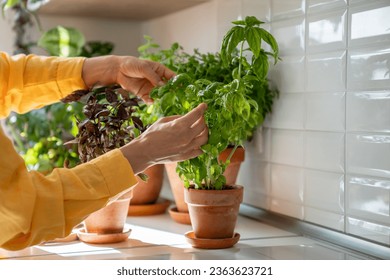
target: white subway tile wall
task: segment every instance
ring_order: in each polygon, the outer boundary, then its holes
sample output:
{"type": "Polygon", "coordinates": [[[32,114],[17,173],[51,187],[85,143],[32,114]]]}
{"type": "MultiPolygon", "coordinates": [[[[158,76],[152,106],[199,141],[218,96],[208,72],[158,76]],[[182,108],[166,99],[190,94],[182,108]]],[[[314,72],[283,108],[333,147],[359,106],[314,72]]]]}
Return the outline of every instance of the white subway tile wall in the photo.
{"type": "MultiPolygon", "coordinates": [[[[229,17],[243,18],[247,15],[254,15],[267,22],[267,27],[279,41],[281,61],[271,69],[270,78],[280,91],[280,97],[275,103],[272,115],[268,116],[262,128],[257,131],[252,141],[246,143],[247,155],[237,182],[245,185],[247,192],[243,200],[252,205],[390,246],[390,0],[366,0],[251,0],[219,1],[219,6],[232,1],[236,4],[235,10],[229,10],[229,17]]],[[[221,15],[219,25],[226,27],[229,21],[221,15]]],[[[220,28],[219,33],[223,34],[224,30],[220,28]]]]}
{"type": "Polygon", "coordinates": [[[345,71],[346,67],[346,51],[342,50],[343,51],[322,52],[318,54],[311,54],[306,56],[306,62],[307,66],[306,71],[306,91],[317,92],[326,92],[341,91],[345,90],[346,80],[346,75],[345,71]]]}
{"type": "Polygon", "coordinates": [[[318,93],[306,94],[305,97],[306,101],[304,111],[306,116],[304,125],[307,130],[322,131],[333,131],[344,132],[345,128],[345,92],[334,92],[330,93],[318,93]]]}
{"type": "Polygon", "coordinates": [[[346,27],[346,9],[341,9],[332,12],[320,13],[315,13],[311,14],[311,10],[309,10],[310,15],[308,18],[308,36],[307,41],[308,47],[308,51],[325,51],[328,49],[333,49],[337,48],[341,49],[346,47],[346,42],[347,40],[345,35],[346,27]]]}

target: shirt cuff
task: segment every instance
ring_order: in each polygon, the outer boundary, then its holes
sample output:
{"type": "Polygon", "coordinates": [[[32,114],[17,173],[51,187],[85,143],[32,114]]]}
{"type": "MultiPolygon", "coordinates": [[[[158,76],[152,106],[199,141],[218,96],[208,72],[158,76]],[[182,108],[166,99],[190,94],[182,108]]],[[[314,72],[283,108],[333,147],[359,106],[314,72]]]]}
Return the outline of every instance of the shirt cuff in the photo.
{"type": "Polygon", "coordinates": [[[132,168],[130,164],[119,149],[115,149],[102,155],[95,159],[90,161],[89,163],[93,164],[98,167],[98,168],[102,174],[111,197],[115,196],[120,193],[124,191],[137,184],[137,180],[132,168]]]}
{"type": "Polygon", "coordinates": [[[78,57],[79,58],[65,59],[59,62],[57,70],[57,84],[61,94],[61,99],[65,97],[73,92],[77,90],[83,89],[87,89],[87,88],[82,77],[82,70],[84,62],[86,58],[78,57]]]}

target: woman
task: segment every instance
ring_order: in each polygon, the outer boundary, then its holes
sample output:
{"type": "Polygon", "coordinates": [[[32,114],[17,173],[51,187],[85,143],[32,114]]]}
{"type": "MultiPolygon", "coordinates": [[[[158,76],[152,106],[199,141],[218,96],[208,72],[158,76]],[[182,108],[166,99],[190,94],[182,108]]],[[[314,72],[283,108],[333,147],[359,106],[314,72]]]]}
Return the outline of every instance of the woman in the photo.
{"type": "MultiPolygon", "coordinates": [[[[122,148],[111,151],[94,160],[71,169],[57,168],[51,174],[44,176],[38,172],[27,170],[23,160],[16,152],[11,142],[0,128],[0,247],[11,250],[17,250],[59,237],[67,236],[75,225],[79,224],[89,214],[105,206],[109,201],[125,191],[136,183],[135,175],[155,164],[184,160],[198,156],[202,153],[200,146],[207,142],[208,134],[203,115],[207,105],[202,104],[184,116],[174,116],[160,119],[143,134],[122,148]]],[[[119,84],[125,89],[134,93],[147,102],[151,102],[149,92],[154,87],[173,77],[174,73],[161,64],[128,56],[107,56],[92,58],[64,58],[29,55],[10,56],[0,51],[0,118],[6,118],[11,111],[22,113],[56,102],[77,90],[90,88],[97,85],[119,84]]]]}

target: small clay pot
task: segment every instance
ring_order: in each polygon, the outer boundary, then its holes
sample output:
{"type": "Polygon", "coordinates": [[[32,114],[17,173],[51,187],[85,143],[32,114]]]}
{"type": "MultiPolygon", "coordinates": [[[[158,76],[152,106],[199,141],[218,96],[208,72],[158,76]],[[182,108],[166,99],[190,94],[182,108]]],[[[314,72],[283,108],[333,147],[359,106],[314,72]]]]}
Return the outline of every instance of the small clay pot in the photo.
{"type": "Polygon", "coordinates": [[[129,204],[133,194],[133,190],[131,189],[127,193],[113,202],[101,209],[89,215],[84,221],[84,225],[86,233],[109,234],[118,233],[122,233],[123,231],[127,216],[129,204]]]}
{"type": "Polygon", "coordinates": [[[152,204],[156,202],[159,197],[162,188],[163,182],[164,169],[164,165],[158,164],[160,165],[155,165],[150,167],[143,172],[148,176],[148,180],[146,182],[137,177],[138,183],[133,189],[133,196],[131,200],[131,205],[139,205],[152,204]]]}
{"type": "Polygon", "coordinates": [[[184,183],[177,173],[176,171],[177,163],[169,163],[164,165],[167,173],[167,175],[171,188],[173,194],[176,206],[178,212],[184,213],[188,213],[188,207],[184,200],[184,183]]]}
{"type": "Polygon", "coordinates": [[[222,190],[200,190],[192,188],[185,189],[184,194],[185,200],[188,205],[192,225],[196,238],[213,239],[232,238],[235,233],[234,231],[238,215],[240,205],[243,200],[243,187],[241,186],[235,185],[230,188],[222,190]]]}
{"type": "MultiPolygon", "coordinates": [[[[178,212],[188,212],[188,206],[184,200],[184,184],[179,176],[176,171],[177,163],[170,163],[165,165],[165,167],[175,202],[178,212]]],[[[231,186],[235,185],[241,163],[245,160],[245,149],[240,146],[236,150],[230,160],[230,163],[224,173],[224,175],[226,178],[226,185],[231,186]]],[[[228,148],[220,154],[219,160],[225,161],[230,154],[233,148],[228,148]]]]}

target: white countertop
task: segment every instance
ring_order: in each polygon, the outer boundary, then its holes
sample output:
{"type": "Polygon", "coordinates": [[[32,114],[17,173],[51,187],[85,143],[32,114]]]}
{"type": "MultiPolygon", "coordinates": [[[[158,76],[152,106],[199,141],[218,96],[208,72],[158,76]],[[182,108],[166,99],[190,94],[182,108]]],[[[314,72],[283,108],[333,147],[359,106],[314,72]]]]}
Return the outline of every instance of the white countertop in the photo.
{"type": "Polygon", "coordinates": [[[192,229],[190,225],[179,224],[172,220],[168,213],[158,215],[138,217],[131,216],[127,218],[127,227],[131,229],[131,233],[128,239],[122,242],[110,244],[88,244],[78,240],[67,243],[50,243],[43,245],[31,247],[20,251],[8,251],[0,249],[0,259],[27,259],[50,260],[54,259],[63,260],[67,259],[72,260],[82,259],[87,260],[108,259],[115,260],[138,259],[173,259],[177,260],[226,259],[232,260],[259,259],[267,260],[274,259],[365,259],[366,256],[346,251],[341,248],[283,230],[242,216],[238,218],[236,230],[241,236],[239,242],[231,248],[225,249],[210,250],[193,248],[186,240],[184,234],[192,229]]]}

